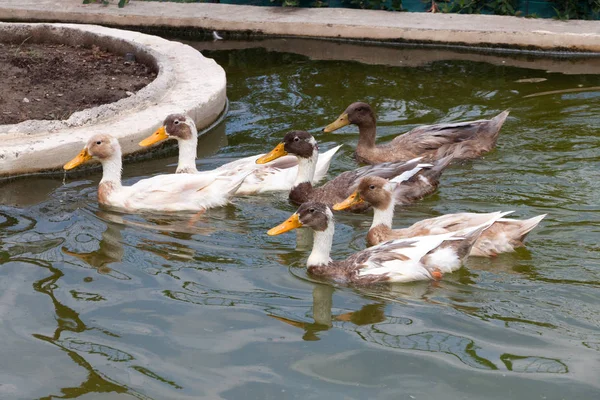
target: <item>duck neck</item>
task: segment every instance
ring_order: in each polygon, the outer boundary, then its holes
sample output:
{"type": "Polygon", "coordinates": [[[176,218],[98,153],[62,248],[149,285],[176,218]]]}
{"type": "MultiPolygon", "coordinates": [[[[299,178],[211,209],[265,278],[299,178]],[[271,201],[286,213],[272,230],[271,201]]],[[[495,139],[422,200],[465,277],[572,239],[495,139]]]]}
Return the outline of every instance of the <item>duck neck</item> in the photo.
{"type": "Polygon", "coordinates": [[[394,200],[392,196],[389,205],[385,208],[374,208],[374,212],[373,221],[370,229],[374,229],[375,227],[383,225],[388,228],[392,228],[392,223],[394,212],[394,200]]]}
{"type": "Polygon", "coordinates": [[[375,120],[371,120],[363,122],[359,126],[359,137],[358,146],[370,148],[375,147],[376,131],[376,124],[375,120]]]}
{"type": "Polygon", "coordinates": [[[328,221],[327,228],[323,231],[314,231],[313,249],[307,261],[307,267],[327,265],[331,262],[330,254],[334,235],[334,224],[332,220],[328,221]]]}
{"type": "Polygon", "coordinates": [[[179,152],[178,164],[177,168],[176,173],[193,173],[197,172],[197,168],[195,163],[197,151],[197,137],[193,135],[191,139],[182,139],[178,140],[179,152]]]}
{"type": "Polygon", "coordinates": [[[102,162],[103,172],[102,178],[100,182],[101,185],[108,183],[112,184],[112,187],[117,188],[121,188],[122,161],[121,151],[117,150],[110,158],[100,161],[102,162]]]}
{"type": "Polygon", "coordinates": [[[315,174],[318,157],[318,151],[315,149],[312,154],[309,158],[301,157],[297,157],[299,162],[298,167],[298,171],[296,179],[294,183],[294,187],[295,187],[303,183],[312,183],[315,174]]]}

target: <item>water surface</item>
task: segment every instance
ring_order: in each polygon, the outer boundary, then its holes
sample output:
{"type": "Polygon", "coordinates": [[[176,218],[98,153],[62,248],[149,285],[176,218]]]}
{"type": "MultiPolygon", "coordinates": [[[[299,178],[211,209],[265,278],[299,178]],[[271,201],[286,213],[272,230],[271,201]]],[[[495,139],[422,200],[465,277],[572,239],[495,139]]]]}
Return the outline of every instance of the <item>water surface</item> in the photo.
{"type": "MultiPolygon", "coordinates": [[[[223,123],[200,139],[198,167],[209,169],[236,158],[270,150],[289,129],[307,129],[316,136],[323,150],[344,142],[343,150],[332,163],[331,176],[357,166],[351,156],[358,138],[354,127],[326,135],[319,129],[336,118],[350,102],[361,99],[372,104],[379,114],[379,140],[384,141],[417,125],[492,117],[506,108],[512,110],[494,151],[481,159],[451,166],[443,176],[439,192],[419,203],[396,211],[395,226],[405,226],[423,218],[459,211],[513,210],[520,219],[548,212],[548,218],[528,237],[527,248],[491,259],[472,258],[466,267],[440,281],[362,289],[316,283],[305,274],[304,263],[311,244],[306,230],[270,238],[264,233],[296,210],[282,193],[240,198],[227,207],[211,210],[192,227],[186,215],[154,216],[124,215],[100,209],[95,201],[99,171],[66,178],[28,178],[2,184],[0,214],[0,399],[80,398],[85,399],[323,399],[592,399],[600,395],[600,205],[600,137],[600,89],[600,71],[591,70],[596,60],[564,61],[500,55],[484,56],[431,49],[417,57],[415,49],[345,48],[341,53],[306,42],[247,43],[226,41],[193,43],[227,70],[230,111],[223,123]],[[392,60],[409,60],[408,67],[392,60]]],[[[338,214],[333,256],[339,259],[363,248],[371,216],[338,214]]],[[[170,150],[163,158],[124,165],[125,183],[175,169],[176,153],[170,150]]]]}

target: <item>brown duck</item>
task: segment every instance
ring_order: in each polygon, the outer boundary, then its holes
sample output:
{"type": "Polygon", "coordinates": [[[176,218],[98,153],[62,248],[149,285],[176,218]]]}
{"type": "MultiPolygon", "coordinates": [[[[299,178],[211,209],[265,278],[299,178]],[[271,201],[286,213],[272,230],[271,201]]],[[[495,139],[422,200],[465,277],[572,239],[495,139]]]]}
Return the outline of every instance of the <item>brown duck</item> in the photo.
{"type": "Polygon", "coordinates": [[[373,164],[395,161],[404,161],[418,157],[423,157],[422,161],[427,162],[451,155],[457,159],[469,159],[476,158],[489,151],[495,146],[499,132],[509,113],[508,109],[490,120],[482,120],[445,124],[428,125],[417,127],[385,144],[381,145],[375,145],[376,133],[376,115],[370,106],[363,102],[355,102],[350,105],[338,119],[324,128],[324,132],[331,132],[347,125],[353,124],[359,126],[359,139],[355,154],[358,161],[362,163],[373,164]]]}
{"type": "MultiPolygon", "coordinates": [[[[436,165],[420,163],[420,157],[406,162],[384,163],[376,165],[370,165],[351,171],[344,172],[322,186],[314,188],[312,183],[319,154],[316,140],[310,133],[303,131],[291,131],[285,135],[284,140],[270,152],[256,161],[259,165],[289,154],[294,155],[298,158],[298,171],[297,176],[289,195],[289,199],[296,204],[301,204],[311,201],[321,202],[331,206],[336,203],[342,201],[354,191],[360,179],[367,176],[377,176],[388,179],[394,179],[398,182],[402,182],[401,189],[397,194],[397,201],[404,204],[413,202],[434,191],[439,184],[439,178],[444,168],[450,163],[450,158],[441,160],[436,165]]],[[[370,206],[366,203],[347,208],[353,212],[363,212],[370,206]]]]}
{"type": "Polygon", "coordinates": [[[528,233],[535,228],[546,215],[541,215],[525,220],[501,218],[509,212],[475,213],[463,213],[449,214],[420,221],[407,228],[399,229],[392,229],[392,221],[394,213],[395,197],[394,193],[396,189],[394,183],[378,177],[366,177],[359,183],[357,191],[344,201],[333,206],[333,210],[341,210],[367,202],[373,206],[374,210],[373,221],[367,236],[367,242],[370,246],[391,240],[418,236],[442,234],[476,226],[496,217],[495,222],[481,234],[470,251],[470,255],[491,257],[503,252],[512,252],[515,248],[524,246],[523,242],[528,233]]]}

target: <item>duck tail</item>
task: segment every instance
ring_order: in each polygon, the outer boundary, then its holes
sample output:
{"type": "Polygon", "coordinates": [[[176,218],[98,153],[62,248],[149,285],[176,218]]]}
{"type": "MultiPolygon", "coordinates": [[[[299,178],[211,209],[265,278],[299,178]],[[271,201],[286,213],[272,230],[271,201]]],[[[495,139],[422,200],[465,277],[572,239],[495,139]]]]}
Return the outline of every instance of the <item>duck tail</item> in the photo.
{"type": "Polygon", "coordinates": [[[424,171],[422,175],[428,178],[429,180],[438,182],[444,170],[449,166],[454,157],[452,154],[444,157],[434,162],[432,167],[424,171]]]}
{"type": "Polygon", "coordinates": [[[315,173],[313,181],[318,182],[325,177],[330,166],[331,161],[337,152],[343,145],[339,145],[319,155],[318,159],[315,173]]]}
{"type": "Polygon", "coordinates": [[[498,138],[500,131],[508,116],[510,111],[507,109],[496,116],[490,120],[486,127],[488,132],[488,139],[490,142],[490,149],[494,147],[498,138]]]}
{"type": "Polygon", "coordinates": [[[453,237],[454,240],[448,240],[442,243],[441,247],[452,247],[457,254],[460,260],[464,260],[470,253],[473,246],[482,233],[505,215],[512,213],[512,211],[502,212],[493,213],[487,221],[479,225],[457,231],[453,237]]]}
{"type": "MultiPolygon", "coordinates": [[[[518,240],[522,244],[529,232],[531,232],[548,214],[543,214],[526,220],[521,221],[511,220],[506,220],[514,223],[518,223],[518,228],[516,229],[515,236],[512,240],[518,240]]],[[[499,221],[505,221],[504,219],[499,221]]]]}
{"type": "Polygon", "coordinates": [[[231,184],[227,189],[227,191],[228,197],[233,196],[241,186],[247,177],[255,172],[255,169],[252,170],[243,172],[234,177],[236,178],[235,179],[231,179],[231,184]]]}

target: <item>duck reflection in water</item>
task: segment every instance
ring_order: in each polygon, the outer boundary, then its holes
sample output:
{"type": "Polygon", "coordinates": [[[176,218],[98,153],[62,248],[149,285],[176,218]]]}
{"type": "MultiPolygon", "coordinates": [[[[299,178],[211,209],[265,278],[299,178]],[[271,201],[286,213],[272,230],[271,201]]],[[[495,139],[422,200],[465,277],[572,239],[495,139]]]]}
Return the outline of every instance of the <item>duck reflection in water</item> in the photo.
{"type": "Polygon", "coordinates": [[[349,322],[357,326],[373,324],[384,321],[386,317],[384,313],[385,302],[364,305],[360,310],[334,315],[332,313],[334,287],[326,285],[315,285],[313,292],[313,317],[314,323],[299,321],[279,316],[269,315],[269,316],[287,324],[304,330],[303,339],[307,341],[315,341],[320,340],[318,333],[326,331],[333,327],[333,321],[349,322]]]}

